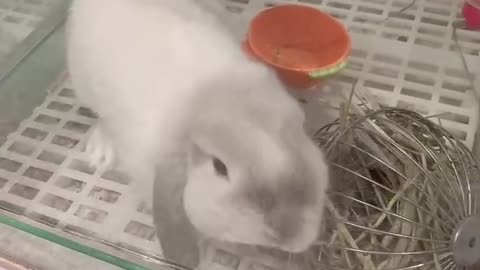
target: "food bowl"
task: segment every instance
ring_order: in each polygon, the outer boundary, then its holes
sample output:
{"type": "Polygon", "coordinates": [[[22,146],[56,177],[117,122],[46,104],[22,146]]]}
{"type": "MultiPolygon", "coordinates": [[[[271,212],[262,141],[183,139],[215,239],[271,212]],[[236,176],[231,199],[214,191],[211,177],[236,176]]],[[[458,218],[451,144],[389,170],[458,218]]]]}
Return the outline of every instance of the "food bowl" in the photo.
{"type": "Polygon", "coordinates": [[[280,78],[287,86],[298,89],[309,89],[314,88],[327,78],[336,73],[346,66],[347,60],[351,47],[351,42],[347,31],[342,24],[329,15],[317,9],[306,6],[289,4],[276,6],[260,12],[251,22],[246,40],[243,45],[247,53],[274,68],[280,78]]]}

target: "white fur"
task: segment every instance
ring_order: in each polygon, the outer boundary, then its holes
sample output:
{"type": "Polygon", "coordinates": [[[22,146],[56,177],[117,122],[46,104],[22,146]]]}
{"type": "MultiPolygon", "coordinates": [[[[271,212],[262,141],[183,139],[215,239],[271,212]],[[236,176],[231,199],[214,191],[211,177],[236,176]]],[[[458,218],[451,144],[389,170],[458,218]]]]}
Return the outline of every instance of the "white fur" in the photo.
{"type": "MultiPolygon", "coordinates": [[[[76,0],[73,6],[69,24],[69,63],[73,84],[81,101],[100,115],[100,129],[95,133],[90,149],[100,166],[112,159],[113,152],[136,181],[135,185],[141,187],[141,196],[150,202],[152,194],[153,167],[165,163],[173,153],[187,153],[190,158],[187,186],[185,192],[185,209],[193,225],[206,236],[228,241],[277,247],[290,251],[300,251],[308,247],[316,238],[323,207],[323,200],[328,178],[327,169],[321,153],[303,131],[304,116],[298,105],[288,94],[272,72],[262,65],[250,61],[243,53],[240,46],[217,16],[218,6],[211,6],[197,0],[76,0]],[[265,224],[265,216],[250,206],[248,200],[239,198],[242,189],[254,183],[276,191],[280,179],[285,179],[292,173],[306,173],[313,190],[318,196],[314,203],[302,209],[292,208],[292,217],[298,217],[298,232],[291,240],[278,239],[275,230],[265,224]],[[231,182],[226,182],[215,176],[210,162],[214,155],[225,162],[229,170],[231,182]],[[97,148],[108,154],[99,158],[97,148]]],[[[287,218],[291,207],[286,205],[285,212],[278,215],[287,218]]]]}
{"type": "Polygon", "coordinates": [[[87,143],[85,151],[90,158],[90,165],[99,169],[103,171],[110,169],[115,165],[115,155],[114,148],[110,140],[106,137],[97,125],[93,131],[87,143]]]}
{"type": "MultiPolygon", "coordinates": [[[[137,172],[151,170],[149,165],[158,153],[166,153],[179,150],[184,144],[178,140],[181,131],[186,123],[186,111],[193,94],[198,94],[191,90],[203,81],[226,69],[230,69],[240,55],[222,54],[218,48],[223,48],[227,51],[234,51],[237,44],[228,38],[219,38],[218,31],[207,25],[201,25],[186,21],[205,14],[203,10],[184,0],[175,1],[131,0],[110,0],[102,1],[87,0],[74,2],[69,24],[69,61],[72,80],[80,100],[99,114],[103,122],[102,129],[105,137],[110,138],[116,146],[120,163],[129,165],[137,172]],[[210,41],[214,39],[214,47],[210,41]]],[[[150,201],[151,183],[146,184],[143,195],[150,201]]],[[[149,172],[140,172],[143,178],[148,177],[149,172]]],[[[213,25],[214,16],[203,20],[211,20],[213,25]]]]}

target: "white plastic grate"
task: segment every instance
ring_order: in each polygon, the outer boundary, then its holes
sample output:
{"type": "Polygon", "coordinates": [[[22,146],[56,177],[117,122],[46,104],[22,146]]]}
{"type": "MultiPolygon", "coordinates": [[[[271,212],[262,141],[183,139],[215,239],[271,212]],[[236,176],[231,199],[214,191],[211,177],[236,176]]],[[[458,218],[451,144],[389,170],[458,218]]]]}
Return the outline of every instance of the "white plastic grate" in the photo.
{"type": "MultiPolygon", "coordinates": [[[[390,39],[409,44],[413,44],[425,47],[455,51],[455,45],[452,39],[451,25],[462,18],[461,9],[464,1],[458,0],[269,0],[225,0],[228,4],[230,10],[238,13],[247,12],[249,16],[253,16],[258,8],[284,3],[297,3],[315,6],[329,13],[333,16],[345,22],[351,32],[375,38],[390,39]],[[401,13],[398,11],[410,7],[401,13]]],[[[478,33],[467,31],[459,30],[459,41],[463,47],[467,49],[466,53],[478,56],[480,48],[478,44],[480,37],[478,33]]]]}
{"type": "MultiPolygon", "coordinates": [[[[340,19],[348,28],[352,38],[353,51],[347,69],[338,77],[340,88],[350,90],[353,86],[357,89],[368,90],[383,105],[402,107],[414,110],[427,116],[440,115],[431,119],[440,124],[472,148],[478,124],[478,104],[452,37],[453,31],[452,24],[461,17],[460,8],[463,2],[456,0],[416,0],[413,6],[402,13],[397,12],[410,5],[413,0],[279,0],[275,1],[261,0],[226,0],[228,9],[246,18],[243,22],[248,22],[262,7],[285,3],[298,3],[314,6],[340,19]]],[[[466,56],[473,79],[479,82],[480,66],[480,32],[457,30],[459,42],[466,56]]],[[[241,30],[245,32],[246,27],[241,30]]]]}
{"type": "MultiPolygon", "coordinates": [[[[402,51],[398,44],[383,42],[386,47],[378,47],[368,50],[358,49],[359,45],[353,50],[349,68],[337,78],[349,87],[353,84],[358,88],[367,90],[378,99],[380,104],[411,109],[425,115],[435,116],[431,119],[440,124],[472,148],[478,123],[478,102],[462,69],[459,57],[455,54],[445,54],[440,51],[432,51],[428,49],[416,47],[409,52],[402,51]],[[433,62],[432,59],[440,59],[433,62]]],[[[356,43],[361,45],[361,40],[357,38],[356,43]]]]}
{"type": "Polygon", "coordinates": [[[155,255],[161,254],[160,246],[154,234],[153,219],[131,195],[128,178],[124,174],[115,171],[101,172],[88,166],[87,159],[83,152],[85,141],[95,122],[95,117],[89,110],[78,105],[67,80],[64,75],[61,80],[54,88],[41,106],[35,109],[31,117],[23,122],[18,130],[9,136],[7,141],[0,149],[0,206],[54,227],[88,236],[139,252],[155,255]]]}

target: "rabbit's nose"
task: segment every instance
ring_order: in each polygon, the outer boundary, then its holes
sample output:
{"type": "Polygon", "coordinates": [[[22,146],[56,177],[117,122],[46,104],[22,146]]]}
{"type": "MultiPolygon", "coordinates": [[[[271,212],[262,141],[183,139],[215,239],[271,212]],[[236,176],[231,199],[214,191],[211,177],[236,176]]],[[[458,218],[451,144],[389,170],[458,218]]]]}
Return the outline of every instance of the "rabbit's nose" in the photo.
{"type": "Polygon", "coordinates": [[[269,221],[269,225],[278,240],[282,245],[286,245],[296,238],[299,232],[299,227],[301,223],[298,217],[293,216],[287,213],[278,213],[271,216],[269,221]]]}
{"type": "Polygon", "coordinates": [[[268,224],[269,230],[274,237],[272,242],[279,246],[282,250],[294,253],[300,253],[310,248],[314,243],[318,236],[318,225],[315,220],[312,220],[299,209],[284,207],[282,207],[272,212],[272,214],[268,216],[268,224]]]}

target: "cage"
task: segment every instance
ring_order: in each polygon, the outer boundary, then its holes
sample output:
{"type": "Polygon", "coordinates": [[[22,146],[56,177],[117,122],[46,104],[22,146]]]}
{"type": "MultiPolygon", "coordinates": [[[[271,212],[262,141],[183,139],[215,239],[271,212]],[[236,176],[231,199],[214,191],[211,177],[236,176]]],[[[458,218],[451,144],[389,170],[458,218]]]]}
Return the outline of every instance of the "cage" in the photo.
{"type": "MultiPolygon", "coordinates": [[[[88,166],[83,149],[96,119],[89,109],[79,105],[74,95],[66,70],[64,50],[65,21],[71,0],[0,0],[0,244],[0,256],[33,269],[178,269],[182,267],[163,260],[161,246],[156,236],[151,213],[134,201],[129,179],[120,171],[100,171],[88,166]]],[[[480,32],[458,29],[454,33],[455,23],[462,18],[462,2],[445,0],[327,0],[225,0],[225,16],[241,43],[250,19],[261,10],[277,4],[296,3],[321,9],[341,21],[348,29],[352,39],[353,48],[347,67],[327,86],[331,92],[352,90],[366,91],[382,105],[413,110],[440,124],[474,152],[478,125],[478,102],[471,83],[478,81],[480,70],[480,32]],[[460,47],[471,74],[467,74],[457,48],[457,41],[460,47]]],[[[226,251],[214,250],[208,254],[223,254],[216,269],[238,269],[262,269],[249,258],[238,258],[226,251]]],[[[322,106],[317,97],[308,96],[302,99],[307,116],[308,128],[313,133],[322,124],[317,117],[322,106]]]]}

